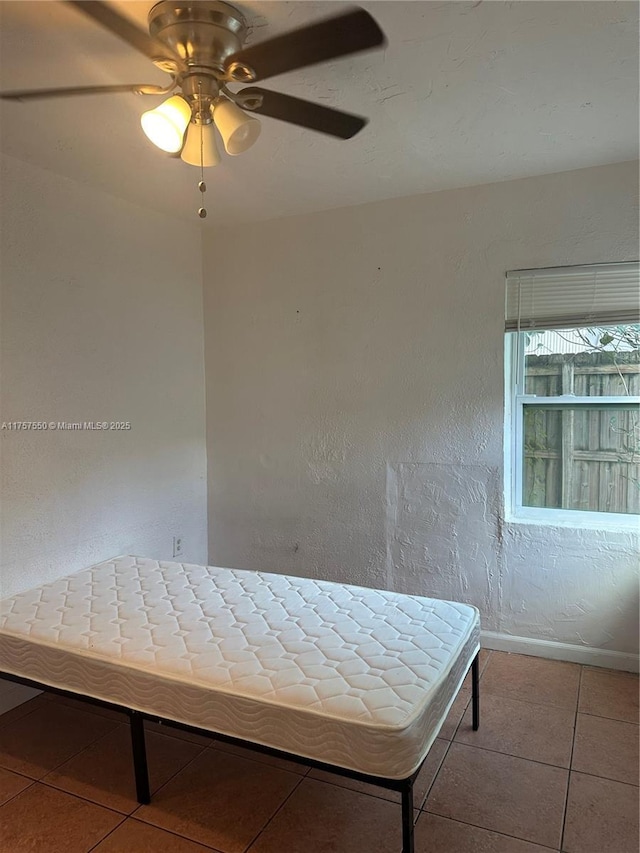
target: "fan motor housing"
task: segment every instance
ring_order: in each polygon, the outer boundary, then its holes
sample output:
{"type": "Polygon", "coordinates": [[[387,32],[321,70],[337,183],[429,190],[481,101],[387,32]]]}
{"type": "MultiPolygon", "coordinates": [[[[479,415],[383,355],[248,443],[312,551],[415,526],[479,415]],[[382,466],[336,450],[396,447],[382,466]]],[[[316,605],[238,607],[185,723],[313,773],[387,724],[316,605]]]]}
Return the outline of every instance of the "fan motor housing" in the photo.
{"type": "Polygon", "coordinates": [[[196,67],[212,69],[222,72],[225,59],[242,48],[247,32],[247,24],[240,12],[232,6],[218,0],[194,0],[182,2],[178,0],[163,0],[151,8],[148,19],[150,35],[167,45],[191,67],[196,67]]]}

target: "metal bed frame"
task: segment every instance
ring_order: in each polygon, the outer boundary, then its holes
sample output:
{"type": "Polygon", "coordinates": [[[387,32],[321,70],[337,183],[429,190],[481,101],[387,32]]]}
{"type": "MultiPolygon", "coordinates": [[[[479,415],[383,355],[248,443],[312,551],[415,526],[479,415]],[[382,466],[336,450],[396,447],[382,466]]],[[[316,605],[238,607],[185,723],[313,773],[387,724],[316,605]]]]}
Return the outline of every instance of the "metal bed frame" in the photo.
{"type": "MultiPolygon", "coordinates": [[[[427,756],[412,775],[404,779],[392,779],[365,774],[260,745],[247,740],[232,737],[112,703],[48,685],[13,674],[0,671],[0,677],[25,686],[80,700],[126,714],[129,718],[137,801],[141,804],[149,804],[151,800],[149,785],[144,726],[145,719],[200,735],[208,736],[224,742],[241,746],[259,752],[310,766],[315,768],[394,791],[400,792],[402,811],[402,853],[415,853],[414,842],[413,786],[427,756]]],[[[474,731],[478,731],[480,714],[479,699],[479,652],[471,663],[472,681],[472,726],[474,731]]]]}

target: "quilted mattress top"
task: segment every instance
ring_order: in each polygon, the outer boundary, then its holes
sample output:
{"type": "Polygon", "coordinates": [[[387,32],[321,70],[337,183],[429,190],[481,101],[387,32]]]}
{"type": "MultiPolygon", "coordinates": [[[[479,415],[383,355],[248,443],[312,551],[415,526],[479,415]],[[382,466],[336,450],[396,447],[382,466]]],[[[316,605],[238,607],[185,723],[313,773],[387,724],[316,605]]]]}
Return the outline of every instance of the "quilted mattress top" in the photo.
{"type": "Polygon", "coordinates": [[[395,729],[407,728],[429,699],[432,689],[447,676],[458,651],[478,627],[478,610],[467,605],[290,576],[175,563],[123,556],[0,601],[0,634],[45,647],[53,647],[136,671],[158,674],[172,682],[203,686],[211,690],[362,725],[395,729]]]}

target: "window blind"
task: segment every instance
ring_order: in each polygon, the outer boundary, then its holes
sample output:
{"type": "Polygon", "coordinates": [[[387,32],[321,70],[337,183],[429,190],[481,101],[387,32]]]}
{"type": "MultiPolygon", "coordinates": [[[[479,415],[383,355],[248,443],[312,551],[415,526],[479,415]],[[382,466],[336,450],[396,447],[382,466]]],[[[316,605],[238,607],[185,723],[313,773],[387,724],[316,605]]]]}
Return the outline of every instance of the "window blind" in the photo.
{"type": "Polygon", "coordinates": [[[505,331],[564,328],[627,324],[640,322],[640,264],[636,262],[512,271],[507,273],[505,331]]]}

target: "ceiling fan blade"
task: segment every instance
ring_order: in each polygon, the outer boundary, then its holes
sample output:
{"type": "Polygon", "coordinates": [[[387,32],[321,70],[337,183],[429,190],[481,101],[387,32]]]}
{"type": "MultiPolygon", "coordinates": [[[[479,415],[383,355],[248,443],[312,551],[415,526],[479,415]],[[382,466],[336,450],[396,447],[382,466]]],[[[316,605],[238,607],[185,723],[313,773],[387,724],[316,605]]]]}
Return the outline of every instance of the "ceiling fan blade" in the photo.
{"type": "Polygon", "coordinates": [[[104,94],[128,92],[143,94],[159,95],[167,93],[168,88],[149,84],[124,84],[120,85],[81,87],[73,87],[52,89],[5,92],[0,92],[0,99],[21,102],[26,101],[70,96],[104,94]]]}
{"type": "Polygon", "coordinates": [[[180,57],[172,52],[169,47],[154,39],[104,2],[97,0],[66,0],[67,3],[91,18],[153,61],[161,63],[166,62],[172,63],[172,70],[183,70],[185,66],[180,57]]]}
{"type": "Polygon", "coordinates": [[[383,45],[387,42],[384,34],[372,16],[362,9],[355,8],[342,14],[246,48],[228,57],[225,63],[225,68],[230,77],[238,82],[251,82],[268,78],[278,74],[383,45]]]}
{"type": "Polygon", "coordinates": [[[255,87],[248,87],[239,92],[239,102],[245,109],[343,139],[349,139],[359,132],[367,123],[368,119],[287,95],[255,87]],[[252,105],[255,98],[256,106],[252,105]]]}

